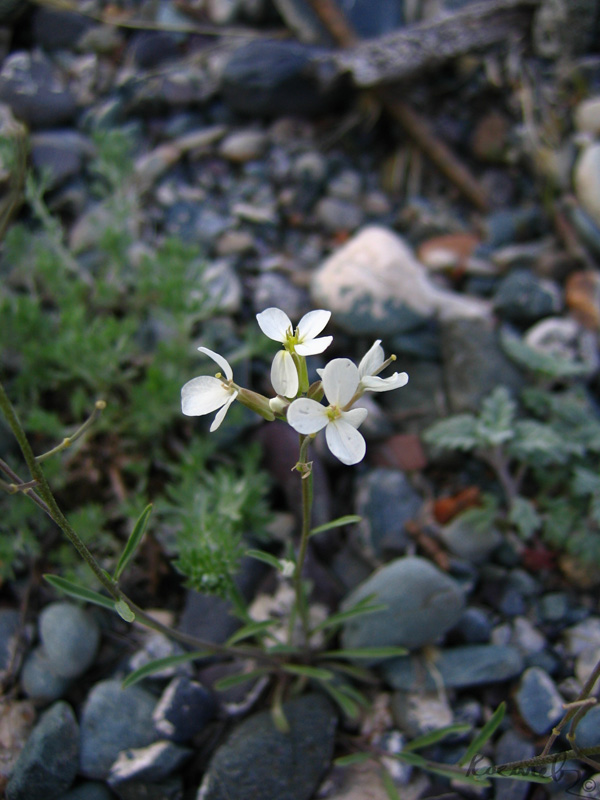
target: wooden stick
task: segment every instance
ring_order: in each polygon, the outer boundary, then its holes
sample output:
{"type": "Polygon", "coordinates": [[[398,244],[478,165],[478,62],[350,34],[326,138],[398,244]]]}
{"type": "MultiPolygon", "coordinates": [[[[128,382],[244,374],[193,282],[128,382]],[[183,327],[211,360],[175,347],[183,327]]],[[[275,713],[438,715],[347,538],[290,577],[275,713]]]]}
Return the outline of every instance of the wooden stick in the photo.
{"type": "MultiPolygon", "coordinates": [[[[390,88],[381,87],[375,90],[376,95],[389,111],[401,124],[417,145],[438,168],[479,210],[485,211],[489,208],[486,194],[476,179],[454,154],[430,129],[423,117],[405,102],[395,97],[390,88]]],[[[352,47],[359,40],[345,17],[333,0],[309,0],[316,14],[342,47],[352,47]]],[[[514,4],[517,0],[507,0],[514,4]]],[[[492,4],[498,0],[491,0],[492,4]]]]}

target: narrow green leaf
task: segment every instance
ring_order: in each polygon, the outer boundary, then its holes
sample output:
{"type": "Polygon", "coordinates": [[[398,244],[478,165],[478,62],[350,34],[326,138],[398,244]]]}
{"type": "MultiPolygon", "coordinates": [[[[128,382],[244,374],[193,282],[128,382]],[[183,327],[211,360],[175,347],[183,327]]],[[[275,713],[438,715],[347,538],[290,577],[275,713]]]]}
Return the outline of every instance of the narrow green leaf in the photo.
{"type": "Polygon", "coordinates": [[[395,785],[392,777],[387,769],[382,766],[380,771],[383,786],[389,799],[390,800],[401,800],[400,795],[395,785]]]}
{"type": "Polygon", "coordinates": [[[114,602],[114,609],[121,618],[125,621],[129,623],[133,622],[135,619],[135,614],[123,599],[114,602]]]}
{"type": "Polygon", "coordinates": [[[351,677],[353,680],[372,685],[377,685],[378,682],[373,673],[366,669],[353,664],[349,664],[337,662],[324,662],[322,666],[351,677]]]}
{"type": "Polygon", "coordinates": [[[114,573],[114,580],[118,580],[127,565],[134,555],[142,539],[152,508],[152,504],[148,504],[142,512],[137,521],[121,555],[114,573]]]}
{"type": "Polygon", "coordinates": [[[434,765],[428,763],[426,769],[428,772],[445,777],[458,782],[481,787],[486,787],[490,786],[490,782],[486,778],[478,777],[464,773],[457,772],[450,767],[445,767],[437,763],[434,765]]]}
{"type": "Polygon", "coordinates": [[[465,766],[477,755],[483,746],[493,734],[501,723],[505,715],[506,703],[503,701],[498,707],[488,722],[482,728],[458,763],[459,766],[465,766]]]}
{"type": "Polygon", "coordinates": [[[373,758],[369,753],[359,752],[336,758],[333,765],[342,767],[365,763],[373,758]]]}
{"type": "Polygon", "coordinates": [[[464,733],[470,730],[471,726],[467,723],[457,723],[430,732],[414,739],[404,746],[403,752],[417,750],[431,745],[440,741],[450,735],[457,733],[464,733]]]}
{"type": "Polygon", "coordinates": [[[278,620],[265,620],[267,621],[256,622],[246,625],[239,629],[227,640],[226,645],[231,646],[243,640],[268,631],[278,620]]]}
{"type": "Polygon", "coordinates": [[[383,647],[360,648],[356,648],[325,651],[319,655],[325,657],[345,659],[358,659],[389,658],[403,656],[409,652],[405,647],[381,646],[383,647]]]}
{"type": "Polygon", "coordinates": [[[346,611],[338,612],[332,615],[314,628],[311,632],[313,634],[341,624],[345,621],[352,618],[379,612],[387,609],[387,604],[378,604],[366,605],[361,603],[346,611]]]}
{"type": "Polygon", "coordinates": [[[280,559],[269,553],[261,550],[251,549],[246,551],[246,555],[269,565],[279,571],[282,571],[282,566],[280,559]]]}
{"type": "Polygon", "coordinates": [[[126,688],[138,682],[144,678],[168,668],[184,663],[198,659],[205,658],[211,654],[207,651],[197,651],[171,656],[153,660],[149,662],[133,672],[124,679],[122,686],[126,688]]]}
{"type": "Polygon", "coordinates": [[[321,668],[297,664],[289,664],[281,666],[286,673],[323,681],[329,681],[335,676],[331,671],[321,668]]]}
{"type": "Polygon", "coordinates": [[[323,689],[328,693],[337,704],[346,716],[351,719],[357,719],[359,716],[359,708],[356,702],[350,698],[339,688],[326,681],[322,683],[323,689]]]}
{"type": "Polygon", "coordinates": [[[273,703],[271,710],[271,714],[275,728],[280,732],[286,734],[290,732],[290,726],[285,714],[280,698],[277,702],[273,703]]]}
{"type": "Polygon", "coordinates": [[[519,780],[529,782],[546,784],[552,782],[553,778],[549,775],[542,775],[534,771],[530,772],[513,770],[502,771],[498,773],[494,772],[493,768],[490,767],[491,771],[485,773],[486,777],[494,779],[502,779],[519,780]]]}
{"type": "Polygon", "coordinates": [[[465,783],[482,787],[491,785],[486,779],[467,774],[456,767],[448,766],[447,767],[437,762],[431,762],[416,753],[404,751],[397,754],[393,754],[392,757],[428,772],[465,783]]]}
{"type": "Polygon", "coordinates": [[[64,578],[55,575],[45,574],[43,578],[56,589],[68,595],[80,600],[98,605],[113,611],[115,610],[115,603],[114,599],[84,587],[78,585],[64,578]]]}
{"type": "Polygon", "coordinates": [[[329,522],[318,526],[310,530],[309,535],[311,537],[315,535],[331,529],[354,523],[360,522],[363,517],[353,514],[345,515],[329,522]]]}
{"type": "Polygon", "coordinates": [[[228,689],[255,679],[256,678],[261,677],[269,671],[264,667],[244,673],[242,673],[225,677],[215,683],[215,689],[219,691],[224,691],[228,689]]]}
{"type": "Polygon", "coordinates": [[[267,648],[267,652],[272,655],[275,654],[293,655],[297,655],[299,651],[297,647],[293,645],[281,644],[276,644],[267,648]]]}

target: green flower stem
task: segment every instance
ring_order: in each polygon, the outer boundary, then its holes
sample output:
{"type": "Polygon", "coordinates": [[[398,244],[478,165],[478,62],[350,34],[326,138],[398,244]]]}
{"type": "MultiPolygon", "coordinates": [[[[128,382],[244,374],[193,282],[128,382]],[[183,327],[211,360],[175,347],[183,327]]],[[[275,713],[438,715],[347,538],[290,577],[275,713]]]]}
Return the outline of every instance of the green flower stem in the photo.
{"type": "MultiPolygon", "coordinates": [[[[123,601],[134,613],[137,621],[154,630],[199,650],[206,650],[213,654],[234,657],[250,658],[265,663],[279,673],[279,664],[278,660],[256,648],[242,647],[230,647],[205,641],[173,629],[159,622],[144,611],[126,596],[118,586],[100,566],[84,543],[77,534],[59,507],[40,465],[36,459],[21,423],[5,391],[4,387],[0,381],[0,408],[19,445],[28,468],[38,487],[35,494],[31,490],[24,492],[33,499],[36,493],[43,505],[43,509],[65,534],[80,556],[89,566],[99,582],[116,602],[123,601]]],[[[23,483],[13,474],[17,484],[23,483]]]]}
{"type": "Polygon", "coordinates": [[[62,442],[50,450],[36,457],[38,463],[69,447],[87,431],[94,423],[106,407],[106,402],[103,400],[98,400],[95,404],[93,412],[90,416],[72,436],[64,438],[62,442]]]}
{"type": "MultiPolygon", "coordinates": [[[[535,768],[548,765],[564,763],[568,760],[581,758],[581,756],[590,756],[600,754],[600,746],[587,747],[589,748],[571,749],[556,753],[537,756],[520,761],[509,762],[498,765],[494,765],[493,769],[497,772],[507,772],[511,770],[520,770],[528,768],[535,768]]],[[[493,777],[493,772],[488,776],[493,777]]]]}
{"type": "MultiPolygon", "coordinates": [[[[296,468],[301,474],[302,508],[302,525],[300,543],[293,580],[296,602],[296,609],[300,617],[304,638],[304,643],[308,646],[309,638],[309,620],[308,609],[302,581],[303,566],[305,562],[311,526],[311,517],[313,497],[313,489],[312,464],[308,460],[308,450],[311,437],[300,434],[300,449],[298,462],[296,468]]],[[[290,644],[291,639],[293,620],[292,616],[290,628],[290,644]]]]}

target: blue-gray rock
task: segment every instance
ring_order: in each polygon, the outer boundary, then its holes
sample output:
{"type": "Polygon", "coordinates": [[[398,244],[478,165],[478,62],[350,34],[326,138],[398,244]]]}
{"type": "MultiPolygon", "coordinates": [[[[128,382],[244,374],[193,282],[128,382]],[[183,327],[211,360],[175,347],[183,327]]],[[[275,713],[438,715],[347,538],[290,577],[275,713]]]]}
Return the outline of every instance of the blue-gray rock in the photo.
{"type": "Polygon", "coordinates": [[[95,23],[83,14],[57,10],[41,6],[35,9],[31,24],[33,37],[36,44],[48,52],[62,49],[75,49],[80,39],[95,23]]]}
{"type": "Polygon", "coordinates": [[[530,667],[524,673],[518,687],[515,698],[521,717],[532,731],[538,735],[547,734],[563,715],[564,711],[563,705],[564,701],[550,676],[542,669],[538,667],[530,667]]]}
{"type": "Polygon", "coordinates": [[[521,673],[523,666],[522,657],[515,648],[508,646],[483,644],[441,649],[431,666],[423,656],[417,657],[407,656],[385,662],[382,668],[386,680],[394,688],[409,691],[420,690],[433,691],[437,686],[436,681],[439,675],[447,688],[462,688],[489,683],[506,681],[521,673]]]}
{"type": "Polygon", "coordinates": [[[517,394],[523,386],[524,379],[522,374],[507,357],[500,347],[497,333],[492,323],[487,320],[477,319],[456,319],[441,323],[441,348],[448,403],[451,413],[474,412],[479,410],[482,400],[499,385],[504,385],[517,394]]]}
{"type": "Polygon", "coordinates": [[[596,705],[590,709],[577,726],[576,733],[576,741],[578,746],[582,748],[591,747],[596,747],[600,745],[600,706],[596,705]]]}
{"type": "Polygon", "coordinates": [[[360,482],[356,504],[356,513],[362,517],[359,527],[359,531],[379,558],[388,552],[396,555],[405,549],[410,540],[405,528],[406,522],[417,517],[423,505],[423,500],[413,488],[403,472],[395,470],[375,469],[368,473],[364,480],[360,482]]]}
{"type": "Polygon", "coordinates": [[[550,622],[554,623],[559,622],[566,618],[570,605],[568,595],[563,592],[550,592],[540,596],[537,606],[538,614],[542,622],[550,622]]]}
{"type": "Polygon", "coordinates": [[[185,677],[174,678],[165,690],[154,711],[153,718],[157,732],[164,738],[178,742],[184,742],[190,739],[202,730],[210,720],[214,718],[218,708],[216,699],[213,694],[198,682],[192,681],[185,677]]]}
{"type": "Polygon", "coordinates": [[[74,117],[76,110],[76,102],[69,90],[62,76],[50,60],[40,51],[29,52],[18,51],[11,54],[4,62],[0,71],[0,100],[8,104],[15,115],[35,128],[46,127],[53,127],[70,122],[74,117]]]}
{"type": "Polygon", "coordinates": [[[439,361],[441,357],[440,332],[437,320],[427,320],[424,324],[410,331],[393,335],[389,340],[389,349],[400,357],[411,356],[421,360],[434,361],[439,361]]]}
{"type": "Polygon", "coordinates": [[[486,244],[493,248],[497,248],[515,243],[537,238],[543,233],[547,223],[540,208],[536,206],[530,207],[516,206],[515,208],[498,210],[489,215],[484,224],[487,236],[486,244]]]}
{"type": "Polygon", "coordinates": [[[87,781],[78,785],[59,797],[58,800],[113,800],[114,796],[110,789],[104,783],[87,781]]]}
{"type": "Polygon", "coordinates": [[[496,527],[490,524],[482,524],[478,519],[477,510],[470,510],[458,516],[449,523],[441,527],[439,533],[440,537],[450,552],[459,557],[472,562],[477,563],[484,561],[502,540],[502,535],[496,527]]]}
{"type": "Polygon", "coordinates": [[[258,116],[278,116],[282,115],[311,116],[330,111],[339,104],[340,94],[338,87],[325,90],[320,84],[315,74],[311,74],[311,61],[321,50],[298,42],[257,39],[237,49],[225,66],[222,75],[222,89],[225,102],[236,112],[258,116]]]}
{"type": "Polygon", "coordinates": [[[139,31],[131,39],[128,46],[128,53],[137,65],[143,69],[151,69],[167,61],[177,57],[179,51],[177,38],[174,34],[167,31],[155,30],[157,31],[139,31]]]}
{"type": "Polygon", "coordinates": [[[381,402],[393,417],[396,412],[406,418],[406,428],[408,432],[419,433],[441,418],[447,416],[448,412],[444,382],[444,374],[440,364],[419,359],[402,357],[398,362],[402,370],[407,372],[409,376],[409,383],[400,391],[387,393],[381,398],[381,402]]]}
{"type": "Polygon", "coordinates": [[[492,629],[492,624],[489,617],[489,613],[482,609],[473,607],[468,607],[463,613],[453,631],[460,636],[466,644],[483,644],[490,641],[492,629]]]}
{"type": "Polygon", "coordinates": [[[284,275],[274,272],[265,272],[258,276],[255,284],[252,301],[256,313],[273,306],[284,309],[291,319],[300,319],[310,306],[310,299],[306,290],[296,286],[284,275]]]}
{"type": "Polygon", "coordinates": [[[507,321],[518,323],[532,323],[544,317],[559,313],[563,306],[563,300],[560,289],[557,284],[547,279],[539,278],[527,269],[513,269],[500,283],[493,297],[494,308],[507,321]]]}
{"type": "Polygon", "coordinates": [[[10,665],[14,657],[18,641],[18,634],[20,627],[20,616],[18,611],[6,608],[0,609],[0,680],[10,665]]]}
{"type": "Polygon", "coordinates": [[[28,653],[22,668],[20,676],[21,685],[26,695],[35,700],[49,702],[59,699],[65,694],[71,683],[72,679],[56,675],[49,660],[44,648],[40,645],[28,653]]]}
{"type": "Polygon", "coordinates": [[[314,210],[316,219],[319,225],[327,232],[335,233],[340,231],[351,232],[358,228],[363,223],[364,213],[357,203],[336,197],[327,196],[322,198],[316,205],[314,210]]]}
{"type": "Polygon", "coordinates": [[[169,741],[161,740],[142,748],[122,750],[111,768],[107,780],[108,784],[114,788],[131,781],[141,781],[152,783],[163,780],[180,768],[193,752],[190,748],[186,748],[169,741]]]}
{"type": "Polygon", "coordinates": [[[65,792],[73,784],[78,768],[79,746],[79,730],[73,710],[67,703],[60,701],[49,708],[40,718],[19,756],[6,789],[7,800],[52,800],[65,792]]]}
{"type": "Polygon", "coordinates": [[[377,2],[370,0],[342,0],[339,4],[353,28],[361,38],[374,38],[390,32],[404,25],[404,0],[381,0],[377,2]]]}
{"type": "Polygon", "coordinates": [[[210,763],[197,796],[199,800],[310,800],[323,774],[330,765],[337,721],[335,712],[327,699],[320,694],[308,694],[284,703],[283,710],[290,727],[289,733],[281,733],[274,726],[270,711],[265,711],[250,717],[240,724],[225,743],[218,749],[210,763]]]}
{"type": "MultiPolygon", "coordinates": [[[[496,745],[494,761],[495,765],[531,758],[535,755],[535,746],[530,742],[523,739],[511,729],[501,735],[496,745]]],[[[494,800],[525,800],[531,788],[527,781],[503,779],[494,782],[495,786],[494,800]]]]}
{"type": "Polygon", "coordinates": [[[394,560],[377,571],[345,598],[341,608],[348,610],[367,597],[373,595],[372,603],[384,603],[387,609],[370,614],[349,619],[344,625],[342,635],[343,647],[350,648],[384,646],[402,646],[413,649],[435,642],[458,621],[464,607],[464,596],[455,581],[424,558],[416,557],[405,557],[394,560]]]}
{"type": "Polygon", "coordinates": [[[100,641],[100,633],[99,626],[89,612],[66,601],[49,604],[40,614],[39,623],[40,638],[54,673],[59,677],[70,678],[78,677],[86,671],[94,661],[100,641]]]}
{"type": "Polygon", "coordinates": [[[67,180],[79,174],[83,167],[86,159],[94,154],[95,149],[91,141],[86,137],[72,130],[61,130],[59,131],[46,131],[32,134],[30,138],[31,158],[33,164],[37,171],[47,176],[48,182],[48,188],[55,189],[67,180]]]}
{"type": "Polygon", "coordinates": [[[147,746],[156,739],[152,717],[156,702],[154,697],[136,685],[123,690],[120,680],[106,680],[95,685],[86,699],[81,716],[81,738],[80,773],[86,777],[97,779],[105,779],[118,755],[122,750],[147,746]]]}

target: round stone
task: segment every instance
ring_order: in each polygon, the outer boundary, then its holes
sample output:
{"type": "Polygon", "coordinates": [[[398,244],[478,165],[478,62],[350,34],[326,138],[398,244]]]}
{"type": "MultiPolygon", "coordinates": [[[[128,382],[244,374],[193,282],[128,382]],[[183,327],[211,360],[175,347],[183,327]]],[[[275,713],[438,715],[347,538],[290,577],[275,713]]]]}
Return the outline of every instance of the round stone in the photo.
{"type": "Polygon", "coordinates": [[[39,623],[40,637],[53,672],[59,677],[74,678],[84,673],[94,661],[100,640],[100,630],[92,616],[84,610],[70,603],[61,602],[48,605],[41,613],[39,623]]]}

